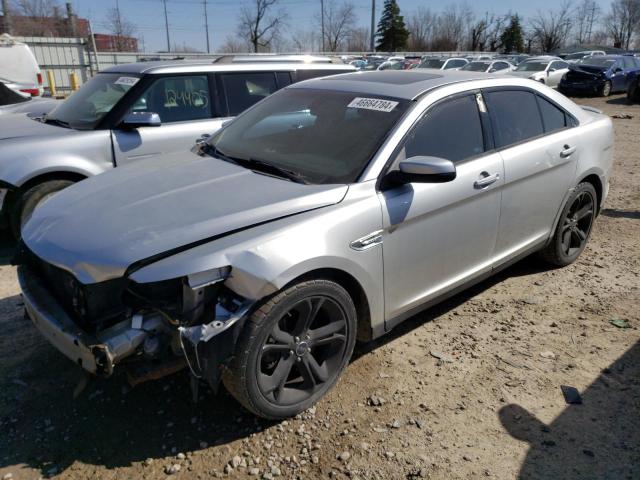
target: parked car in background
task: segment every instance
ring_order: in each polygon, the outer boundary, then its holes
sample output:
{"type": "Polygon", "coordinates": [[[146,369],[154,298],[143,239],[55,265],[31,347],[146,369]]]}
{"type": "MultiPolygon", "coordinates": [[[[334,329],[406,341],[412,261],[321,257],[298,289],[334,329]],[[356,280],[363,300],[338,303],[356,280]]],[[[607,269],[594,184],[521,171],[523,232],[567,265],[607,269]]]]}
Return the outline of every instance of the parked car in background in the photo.
{"type": "Polygon", "coordinates": [[[424,57],[420,63],[419,63],[416,68],[422,68],[442,70],[457,70],[461,68],[470,62],[464,58],[460,58],[452,57],[454,58],[434,57],[424,57]]]}
{"type": "Polygon", "coordinates": [[[379,337],[416,313],[535,251],[553,266],[572,264],[585,248],[595,220],[607,196],[612,166],[613,127],[609,117],[583,108],[544,85],[512,77],[487,77],[479,73],[414,70],[359,73],[292,85],[245,112],[194,151],[150,158],[77,184],[43,204],[27,223],[16,262],[26,311],[36,326],[57,349],[90,373],[104,376],[130,368],[166,375],[178,361],[216,388],[221,378],[230,393],[253,414],[273,420],[293,416],[312,406],[334,385],[349,362],[356,339],[366,341],[379,337]]]}
{"type": "Polygon", "coordinates": [[[578,61],[570,66],[568,73],[563,77],[559,87],[560,91],[566,94],[572,94],[576,93],[596,95],[605,97],[618,92],[627,92],[632,78],[640,69],[640,59],[630,55],[607,55],[589,57],[578,61]]]}
{"type": "Polygon", "coordinates": [[[348,63],[353,66],[358,70],[363,70],[367,66],[367,62],[364,60],[359,59],[357,60],[353,60],[348,63]]]}
{"type": "Polygon", "coordinates": [[[569,63],[574,63],[580,60],[586,59],[592,57],[602,56],[606,55],[606,52],[599,50],[592,50],[588,51],[584,51],[567,54],[560,57],[569,63]]]}
{"type": "Polygon", "coordinates": [[[187,150],[217,130],[227,121],[277,90],[301,80],[354,71],[354,66],[318,63],[254,64],[219,64],[177,61],[121,65],[107,69],[95,76],[78,91],[42,118],[36,119],[17,114],[0,116],[0,195],[1,219],[18,237],[21,226],[38,204],[56,192],[82,179],[150,156],[187,150]]]}
{"type": "Polygon", "coordinates": [[[405,68],[405,61],[404,59],[402,60],[389,60],[384,62],[378,66],[377,70],[404,70],[405,68]]]}
{"type": "Polygon", "coordinates": [[[549,86],[553,88],[557,87],[561,79],[569,71],[569,64],[558,57],[540,56],[542,57],[534,57],[519,64],[509,75],[531,79],[549,86]]]}
{"type": "Polygon", "coordinates": [[[10,88],[10,84],[0,80],[0,115],[5,115],[11,113],[25,113],[31,116],[41,116],[47,113],[58,105],[60,101],[55,99],[39,97],[33,97],[29,95],[10,88]]]}
{"type": "Polygon", "coordinates": [[[0,36],[0,78],[11,88],[27,94],[31,96],[40,96],[43,92],[43,84],[42,73],[35,58],[28,45],[17,41],[8,35],[4,34],[0,36]]]}
{"type": "Polygon", "coordinates": [[[516,66],[525,61],[531,58],[528,54],[504,54],[502,55],[498,55],[493,58],[495,60],[505,60],[509,61],[512,65],[516,66]]]}
{"type": "Polygon", "coordinates": [[[473,61],[464,66],[459,70],[464,71],[471,71],[489,73],[506,73],[514,70],[515,66],[505,60],[483,60],[481,61],[473,61]]]}

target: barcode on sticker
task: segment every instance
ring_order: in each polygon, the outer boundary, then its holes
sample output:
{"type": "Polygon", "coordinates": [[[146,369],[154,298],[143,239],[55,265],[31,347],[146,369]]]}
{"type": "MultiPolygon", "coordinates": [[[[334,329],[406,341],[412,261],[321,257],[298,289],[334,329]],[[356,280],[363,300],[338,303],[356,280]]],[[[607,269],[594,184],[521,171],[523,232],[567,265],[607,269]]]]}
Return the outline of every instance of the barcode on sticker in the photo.
{"type": "Polygon", "coordinates": [[[136,84],[139,80],[139,78],[135,77],[120,77],[113,83],[116,85],[121,85],[132,86],[136,84]]]}
{"type": "Polygon", "coordinates": [[[350,108],[356,108],[372,110],[377,111],[387,112],[391,112],[398,104],[398,102],[380,99],[356,97],[352,101],[348,106],[350,108]]]}

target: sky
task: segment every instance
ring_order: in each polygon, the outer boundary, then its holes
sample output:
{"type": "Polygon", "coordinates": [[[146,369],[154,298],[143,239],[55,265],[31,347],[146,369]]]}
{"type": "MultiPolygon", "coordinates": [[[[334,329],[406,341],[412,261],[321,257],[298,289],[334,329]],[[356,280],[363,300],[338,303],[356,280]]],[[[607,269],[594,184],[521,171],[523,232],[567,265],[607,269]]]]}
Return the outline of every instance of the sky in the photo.
{"type": "MultiPolygon", "coordinates": [[[[140,39],[139,46],[148,52],[166,50],[166,38],[163,5],[162,0],[119,0],[119,6],[123,15],[137,27],[136,36],[140,39]]],[[[204,24],[204,0],[166,0],[168,13],[171,45],[185,45],[206,52],[206,38],[204,24]]],[[[228,36],[235,34],[238,15],[243,3],[252,0],[208,0],[209,33],[212,53],[222,45],[228,36]]],[[[559,0],[472,0],[467,3],[478,13],[490,12],[499,13],[516,12],[525,17],[540,11],[552,9],[558,5],[559,0]]],[[[289,19],[288,30],[292,32],[315,28],[315,20],[320,10],[320,0],[279,0],[282,7],[287,11],[289,19]]],[[[105,18],[106,12],[116,4],[116,0],[70,0],[78,16],[90,19],[94,33],[109,33],[105,18]]],[[[402,14],[407,15],[421,5],[427,7],[434,11],[440,11],[452,2],[428,0],[397,0],[402,14]]],[[[349,0],[354,4],[359,20],[359,26],[368,27],[371,13],[371,0],[349,0]]],[[[376,0],[376,24],[384,0],[376,0]]]]}

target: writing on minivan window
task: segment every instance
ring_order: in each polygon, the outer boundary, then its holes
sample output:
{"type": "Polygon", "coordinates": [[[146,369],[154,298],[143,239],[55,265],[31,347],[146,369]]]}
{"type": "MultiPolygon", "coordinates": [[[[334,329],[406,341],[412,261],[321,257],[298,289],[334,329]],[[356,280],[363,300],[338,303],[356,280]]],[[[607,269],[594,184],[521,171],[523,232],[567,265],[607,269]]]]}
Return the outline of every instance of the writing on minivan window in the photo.
{"type": "Polygon", "coordinates": [[[181,90],[167,89],[165,92],[165,107],[169,108],[182,106],[198,108],[207,108],[209,103],[208,92],[205,90],[181,90]]]}

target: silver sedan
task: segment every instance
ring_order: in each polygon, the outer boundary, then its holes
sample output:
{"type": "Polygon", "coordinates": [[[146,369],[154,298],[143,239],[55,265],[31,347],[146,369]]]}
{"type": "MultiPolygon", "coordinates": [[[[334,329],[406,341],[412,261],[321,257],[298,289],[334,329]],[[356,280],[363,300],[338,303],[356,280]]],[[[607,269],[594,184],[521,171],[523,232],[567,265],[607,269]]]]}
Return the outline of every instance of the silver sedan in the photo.
{"type": "Polygon", "coordinates": [[[64,354],[93,374],[108,376],[118,367],[155,376],[184,364],[194,377],[217,387],[220,380],[249,411],[267,418],[288,418],[315,404],[334,384],[350,360],[356,339],[367,342],[386,333],[408,317],[525,256],[536,252],[553,266],[569,265],[582,253],[608,192],[613,144],[611,119],[592,109],[584,108],[540,83],[518,78],[488,78],[483,74],[460,72],[431,73],[419,71],[350,74],[292,85],[246,111],[195,150],[141,161],[76,184],[43,204],[24,227],[22,247],[17,260],[26,310],[38,329],[64,354]]]}

